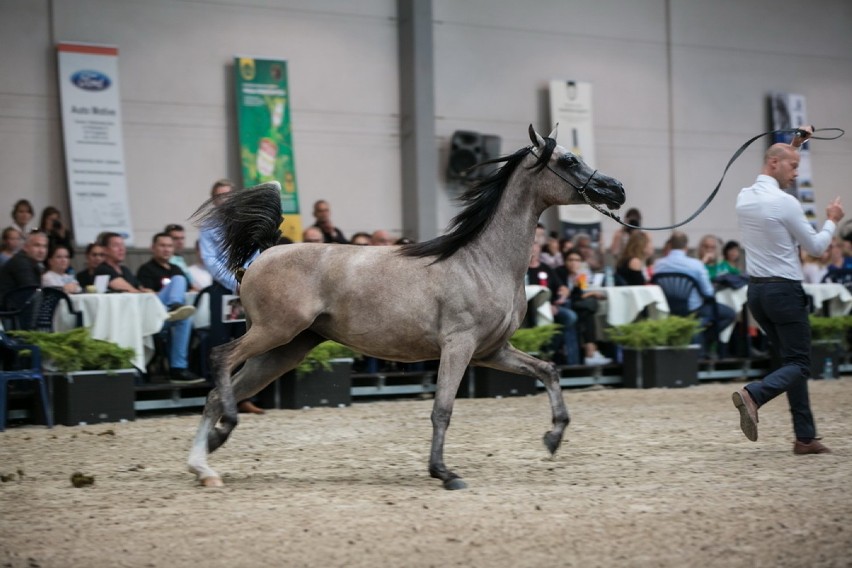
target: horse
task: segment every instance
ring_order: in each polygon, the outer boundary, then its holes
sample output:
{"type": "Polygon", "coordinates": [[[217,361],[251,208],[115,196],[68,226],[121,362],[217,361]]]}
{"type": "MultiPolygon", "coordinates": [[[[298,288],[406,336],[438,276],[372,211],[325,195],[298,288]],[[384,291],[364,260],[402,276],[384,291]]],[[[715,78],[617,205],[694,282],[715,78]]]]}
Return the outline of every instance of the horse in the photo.
{"type": "Polygon", "coordinates": [[[570,419],[554,366],[510,346],[509,339],[522,322],[527,308],[523,283],[540,214],[552,205],[589,203],[617,210],[626,201],[622,183],[593,169],[556,142],[556,129],[545,139],[529,125],[530,146],[491,161],[504,165],[459,196],[463,207],[443,235],[427,241],[392,247],[367,247],[311,243],[275,246],[281,215],[279,185],[275,182],[237,191],[206,201],[193,216],[201,227],[216,230],[229,268],[238,272],[260,250],[264,251],[243,272],[239,291],[247,319],[247,333],[212,350],[215,387],[209,393],[187,463],[202,486],[223,486],[220,475],[208,465],[207,457],[225,442],[238,423],[236,401],[248,398],[297,365],[317,344],[332,339],[368,356],[402,362],[439,360],[436,389],[431,416],[433,430],[427,471],[447,489],[464,489],[465,481],[444,464],[444,443],[458,388],[468,365],[497,369],[538,378],[546,388],[552,413],[552,426],[542,440],[552,456],[559,447],[570,419]]]}

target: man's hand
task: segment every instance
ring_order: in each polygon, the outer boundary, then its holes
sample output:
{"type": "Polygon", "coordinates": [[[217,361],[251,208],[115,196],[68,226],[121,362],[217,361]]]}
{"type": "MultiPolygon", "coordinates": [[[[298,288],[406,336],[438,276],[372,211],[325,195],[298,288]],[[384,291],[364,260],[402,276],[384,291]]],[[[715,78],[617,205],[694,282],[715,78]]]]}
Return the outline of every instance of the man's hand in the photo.
{"type": "Polygon", "coordinates": [[[839,197],[837,197],[826,207],[826,217],[832,221],[836,224],[843,218],[845,214],[839,197]]]}
{"type": "Polygon", "coordinates": [[[804,143],[813,135],[814,131],[814,127],[811,125],[799,126],[791,142],[792,147],[798,148],[804,143]]]}

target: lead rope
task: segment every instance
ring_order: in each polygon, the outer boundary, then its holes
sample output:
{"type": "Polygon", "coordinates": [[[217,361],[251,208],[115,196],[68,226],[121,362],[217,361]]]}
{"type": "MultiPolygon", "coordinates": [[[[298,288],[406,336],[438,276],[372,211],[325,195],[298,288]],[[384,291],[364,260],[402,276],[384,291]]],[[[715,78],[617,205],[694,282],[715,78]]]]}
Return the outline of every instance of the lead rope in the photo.
{"type": "MultiPolygon", "coordinates": [[[[686,224],[698,216],[712,201],[718,193],[728,171],[732,165],[753,142],[763,137],[775,134],[795,134],[800,133],[800,129],[782,129],[770,131],[754,136],[746,142],[735,152],[726,165],[721,178],[712,192],[701,206],[685,220],[674,225],[659,227],[645,227],[633,225],[625,222],[616,214],[604,209],[599,205],[591,201],[586,194],[585,189],[591,179],[591,176],[582,189],[576,187],[548,165],[547,167],[556,175],[576,188],[587,204],[599,212],[611,218],[627,228],[655,231],[673,229],[686,224]]],[[[824,128],[814,130],[814,134],[818,132],[837,132],[836,136],[828,137],[824,136],[820,137],[814,136],[809,137],[808,140],[836,140],[845,134],[845,130],[838,128],[824,128]]]]}

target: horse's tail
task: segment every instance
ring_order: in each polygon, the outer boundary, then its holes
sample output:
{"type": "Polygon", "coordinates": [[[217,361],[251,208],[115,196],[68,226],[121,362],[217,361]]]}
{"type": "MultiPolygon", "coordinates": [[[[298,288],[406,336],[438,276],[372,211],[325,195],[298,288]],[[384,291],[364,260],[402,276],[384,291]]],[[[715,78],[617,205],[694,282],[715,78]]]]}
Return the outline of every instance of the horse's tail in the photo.
{"type": "Polygon", "coordinates": [[[213,230],[225,258],[228,267],[233,273],[242,267],[258,250],[262,251],[276,245],[280,234],[279,227],[282,220],[282,212],[280,191],[282,186],[277,182],[269,182],[249,188],[234,191],[211,198],[204,202],[192,216],[201,228],[213,230]]]}

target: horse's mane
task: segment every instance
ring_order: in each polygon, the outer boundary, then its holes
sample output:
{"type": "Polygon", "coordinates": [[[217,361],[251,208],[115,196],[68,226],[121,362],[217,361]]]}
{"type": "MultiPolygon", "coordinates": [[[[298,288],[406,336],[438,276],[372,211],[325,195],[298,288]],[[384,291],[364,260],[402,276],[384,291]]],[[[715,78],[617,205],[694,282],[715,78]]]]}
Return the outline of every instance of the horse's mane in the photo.
{"type": "MultiPolygon", "coordinates": [[[[452,220],[445,234],[424,242],[403,245],[400,250],[400,254],[410,257],[437,257],[434,262],[440,262],[452,256],[461,248],[475,240],[484,230],[492,218],[501,200],[509,179],[522,160],[532,151],[532,147],[525,147],[511,155],[497,158],[483,162],[476,166],[505,162],[503,166],[484,179],[480,180],[458,198],[459,202],[466,204],[465,208],[452,220]]],[[[539,172],[548,162],[556,146],[556,140],[546,137],[544,146],[538,159],[531,169],[539,172]]]]}

